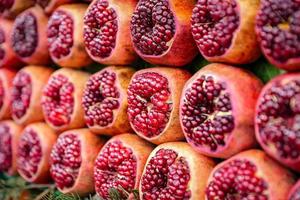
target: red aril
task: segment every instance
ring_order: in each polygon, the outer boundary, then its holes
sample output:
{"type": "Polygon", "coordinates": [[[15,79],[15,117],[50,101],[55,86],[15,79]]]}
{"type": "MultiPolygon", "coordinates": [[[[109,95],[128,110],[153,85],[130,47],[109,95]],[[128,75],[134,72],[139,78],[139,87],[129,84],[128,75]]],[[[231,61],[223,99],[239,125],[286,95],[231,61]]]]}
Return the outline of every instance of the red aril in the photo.
{"type": "Polygon", "coordinates": [[[12,87],[13,78],[15,77],[16,73],[16,71],[9,69],[5,68],[1,68],[3,69],[0,69],[0,119],[9,119],[11,116],[11,111],[12,95],[13,85],[12,87]]]}

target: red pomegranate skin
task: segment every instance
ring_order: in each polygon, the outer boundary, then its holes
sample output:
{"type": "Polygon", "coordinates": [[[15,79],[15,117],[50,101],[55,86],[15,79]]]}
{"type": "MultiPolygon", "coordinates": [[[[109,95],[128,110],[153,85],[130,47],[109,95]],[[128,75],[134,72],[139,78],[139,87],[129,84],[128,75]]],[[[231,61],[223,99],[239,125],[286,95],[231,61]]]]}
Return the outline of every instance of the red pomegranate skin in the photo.
{"type": "Polygon", "coordinates": [[[296,171],[300,172],[300,165],[297,124],[298,126],[299,98],[300,85],[299,81],[300,73],[289,73],[287,74],[280,75],[271,80],[267,85],[265,85],[259,97],[256,105],[255,126],[256,138],[263,149],[272,157],[284,165],[289,167],[296,171]]]}
{"type": "Polygon", "coordinates": [[[288,200],[299,200],[300,198],[300,192],[299,188],[300,184],[300,181],[298,180],[295,185],[294,185],[290,191],[288,196],[288,200]]]}
{"type": "Polygon", "coordinates": [[[180,113],[180,122],[186,138],[189,143],[198,151],[208,156],[219,158],[228,158],[237,153],[255,146],[256,144],[254,129],[254,120],[256,102],[262,87],[262,82],[251,73],[243,69],[223,64],[212,63],[201,69],[186,83],[181,96],[180,113]]]}
{"type": "Polygon", "coordinates": [[[150,68],[137,71],[133,76],[130,82],[127,93],[128,103],[128,109],[127,111],[130,124],[133,130],[141,137],[155,144],[159,144],[172,141],[179,141],[184,139],[183,133],[180,127],[179,118],[179,106],[181,93],[185,83],[191,76],[189,72],[181,69],[176,69],[164,67],[157,67],[153,68],[150,68]]]}
{"type": "Polygon", "coordinates": [[[34,5],[35,1],[35,0],[5,0],[0,2],[0,16],[3,18],[13,19],[19,14],[26,9],[34,5]]]}
{"type": "Polygon", "coordinates": [[[286,199],[289,191],[295,182],[294,175],[287,169],[272,159],[264,152],[260,150],[252,149],[240,153],[218,164],[211,173],[208,181],[207,182],[205,200],[218,199],[225,199],[230,198],[239,199],[244,197],[246,199],[257,199],[280,200],[286,199]]]}
{"type": "Polygon", "coordinates": [[[66,4],[71,4],[76,2],[78,0],[36,0],[36,2],[44,11],[47,15],[51,15],[59,6],[66,4]]]}

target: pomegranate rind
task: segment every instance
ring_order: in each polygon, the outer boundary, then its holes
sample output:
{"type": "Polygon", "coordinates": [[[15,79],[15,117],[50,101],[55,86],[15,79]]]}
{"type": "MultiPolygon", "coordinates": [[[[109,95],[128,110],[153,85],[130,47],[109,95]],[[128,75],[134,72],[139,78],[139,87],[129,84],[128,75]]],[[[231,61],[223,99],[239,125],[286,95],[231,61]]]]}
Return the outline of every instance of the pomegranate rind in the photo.
{"type": "Polygon", "coordinates": [[[9,9],[4,11],[1,16],[5,18],[13,19],[14,18],[23,11],[28,8],[34,5],[35,1],[33,0],[25,0],[27,1],[21,0],[14,0],[12,7],[9,9]]]}
{"type": "Polygon", "coordinates": [[[296,193],[298,197],[299,195],[299,193],[300,181],[298,180],[295,185],[294,185],[290,191],[288,196],[288,200],[295,200],[297,199],[292,199],[292,198],[296,193]]]}
{"type": "Polygon", "coordinates": [[[48,5],[44,8],[43,8],[45,13],[48,15],[51,15],[55,10],[55,9],[64,4],[76,3],[75,2],[77,1],[75,0],[49,0],[48,5]]]}
{"type": "Polygon", "coordinates": [[[12,87],[12,81],[16,73],[17,72],[11,69],[3,68],[4,69],[0,69],[0,81],[2,82],[2,86],[4,91],[3,102],[2,106],[0,109],[0,119],[9,119],[11,116],[11,105],[12,97],[11,99],[12,87]]]}

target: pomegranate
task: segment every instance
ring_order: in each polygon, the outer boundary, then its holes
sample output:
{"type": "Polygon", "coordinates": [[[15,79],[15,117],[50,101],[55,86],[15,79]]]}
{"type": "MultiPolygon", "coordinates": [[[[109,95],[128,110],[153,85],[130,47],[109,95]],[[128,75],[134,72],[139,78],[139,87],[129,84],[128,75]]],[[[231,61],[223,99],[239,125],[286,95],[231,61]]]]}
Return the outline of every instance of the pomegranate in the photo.
{"type": "Polygon", "coordinates": [[[109,199],[109,189],[112,188],[119,189],[120,193],[124,196],[123,189],[129,193],[133,190],[138,188],[139,183],[142,172],[147,159],[153,149],[152,145],[136,135],[130,134],[121,134],[110,139],[101,150],[96,158],[94,170],[95,190],[99,196],[105,199],[109,199]],[[118,188],[123,188],[121,190],[118,188]]]}
{"type": "Polygon", "coordinates": [[[45,120],[52,128],[58,131],[63,131],[69,129],[80,128],[85,126],[84,118],[84,111],[81,104],[83,95],[84,85],[89,78],[89,74],[84,72],[71,69],[63,68],[54,72],[49,79],[47,84],[44,88],[41,102],[45,120]]]}
{"type": "Polygon", "coordinates": [[[300,0],[261,0],[260,7],[257,17],[256,24],[256,31],[260,44],[262,50],[264,54],[270,62],[280,68],[287,70],[300,70],[300,23],[299,25],[300,18],[300,0]]]}
{"type": "Polygon", "coordinates": [[[12,112],[12,117],[18,124],[22,124],[26,125],[33,122],[37,122],[43,120],[42,108],[40,102],[43,88],[46,84],[50,76],[53,71],[52,69],[40,66],[27,66],[20,70],[16,75],[13,80],[12,85],[12,108],[11,106],[12,112]]]}
{"type": "Polygon", "coordinates": [[[17,156],[17,148],[19,139],[22,131],[22,127],[11,120],[7,120],[5,121],[1,121],[0,124],[0,171],[8,173],[10,175],[15,175],[17,172],[16,160],[17,156]]]}
{"type": "Polygon", "coordinates": [[[113,65],[123,65],[130,64],[136,60],[137,56],[134,50],[132,43],[130,39],[130,18],[133,12],[136,5],[137,0],[117,1],[119,0],[94,0],[90,5],[85,15],[84,20],[84,39],[87,51],[92,59],[97,62],[104,64],[113,65]]]}
{"type": "Polygon", "coordinates": [[[300,162],[299,127],[299,117],[300,109],[299,105],[300,99],[300,73],[291,73],[278,76],[270,81],[263,89],[259,97],[256,107],[255,125],[256,137],[263,149],[271,156],[285,165],[299,172],[300,172],[300,162]]]}
{"type": "Polygon", "coordinates": [[[208,156],[220,158],[227,158],[243,150],[251,148],[256,145],[254,130],[254,123],[255,105],[262,87],[261,81],[249,72],[245,70],[222,64],[210,64],[201,69],[186,83],[181,96],[180,113],[180,122],[186,138],[188,142],[198,151],[208,156]]]}
{"type": "Polygon", "coordinates": [[[250,63],[256,60],[261,55],[255,32],[255,18],[259,8],[260,0],[198,0],[198,2],[194,8],[191,20],[192,26],[192,34],[200,52],[205,58],[211,62],[222,62],[234,64],[241,64],[250,63]]]}
{"type": "Polygon", "coordinates": [[[250,199],[273,200],[282,200],[287,198],[288,193],[294,182],[293,174],[273,160],[267,156],[267,154],[260,150],[249,150],[239,154],[217,165],[211,174],[206,187],[206,200],[225,199],[250,199]]]}
{"type": "Polygon", "coordinates": [[[0,14],[2,17],[9,18],[13,18],[26,9],[34,5],[34,0],[1,0],[0,3],[0,14]]]}
{"type": "Polygon", "coordinates": [[[131,130],[127,115],[127,90],[129,83],[130,79],[134,73],[134,69],[130,67],[121,67],[111,66],[103,69],[97,73],[91,76],[85,86],[84,94],[83,96],[82,103],[85,113],[85,122],[92,132],[109,135],[114,135],[127,132],[131,130]]]}
{"type": "Polygon", "coordinates": [[[105,140],[93,134],[87,129],[78,129],[74,130],[70,130],[63,133],[59,136],[57,141],[52,150],[51,155],[50,164],[51,162],[51,175],[54,180],[57,187],[62,193],[75,193],[81,196],[88,194],[94,191],[93,169],[95,160],[98,153],[105,142],[105,140]]]}
{"type": "Polygon", "coordinates": [[[215,165],[214,161],[211,159],[194,151],[191,146],[184,142],[171,142],[162,144],[155,148],[149,156],[141,178],[139,189],[140,191],[140,199],[152,200],[159,199],[172,199],[176,200],[185,199],[204,199],[206,182],[215,165]]]}
{"type": "Polygon", "coordinates": [[[50,58],[47,45],[47,26],[48,18],[40,7],[36,6],[26,10],[19,15],[15,19],[11,35],[11,41],[13,49],[20,59],[25,62],[29,64],[36,64],[42,65],[50,63],[50,58]]]}
{"type": "Polygon", "coordinates": [[[17,168],[19,173],[25,180],[29,182],[40,183],[47,183],[50,179],[50,167],[49,160],[52,147],[55,143],[57,138],[57,134],[46,124],[42,122],[38,122],[29,125],[25,127],[19,141],[17,149],[17,168]]]}
{"type": "Polygon", "coordinates": [[[11,117],[11,110],[12,92],[12,82],[14,77],[16,73],[15,71],[10,69],[5,68],[1,68],[3,69],[0,69],[0,119],[7,119],[11,117]]]}
{"type": "Polygon", "coordinates": [[[133,76],[130,82],[127,93],[128,97],[128,116],[131,126],[136,133],[143,138],[155,144],[160,144],[165,142],[183,140],[184,136],[179,124],[179,106],[181,93],[185,83],[190,78],[190,74],[186,70],[160,67],[150,68],[137,71],[133,76]]]}
{"type": "Polygon", "coordinates": [[[193,60],[197,53],[197,48],[193,40],[190,30],[191,23],[190,22],[191,13],[195,3],[195,0],[186,0],[183,2],[180,0],[140,0],[136,7],[131,19],[131,36],[134,47],[139,56],[148,62],[155,64],[169,65],[174,66],[182,66],[193,60]]]}
{"type": "Polygon", "coordinates": [[[78,0],[36,0],[36,3],[44,9],[45,13],[49,15],[52,14],[55,9],[64,4],[68,4],[76,2],[78,0]]]}
{"type": "Polygon", "coordinates": [[[92,61],[87,53],[85,49],[83,38],[83,17],[85,12],[87,8],[87,4],[70,4],[61,6],[57,9],[55,11],[49,19],[47,33],[49,50],[52,60],[57,64],[63,67],[72,67],[79,68],[91,64],[92,61]]]}
{"type": "Polygon", "coordinates": [[[0,67],[11,68],[17,68],[21,67],[23,63],[22,62],[17,56],[15,52],[13,51],[11,43],[10,36],[12,29],[13,25],[13,21],[4,19],[5,18],[0,18],[0,67]]]}
{"type": "Polygon", "coordinates": [[[288,196],[288,200],[300,200],[300,186],[299,188],[300,184],[300,181],[298,180],[297,182],[290,191],[288,196]]]}

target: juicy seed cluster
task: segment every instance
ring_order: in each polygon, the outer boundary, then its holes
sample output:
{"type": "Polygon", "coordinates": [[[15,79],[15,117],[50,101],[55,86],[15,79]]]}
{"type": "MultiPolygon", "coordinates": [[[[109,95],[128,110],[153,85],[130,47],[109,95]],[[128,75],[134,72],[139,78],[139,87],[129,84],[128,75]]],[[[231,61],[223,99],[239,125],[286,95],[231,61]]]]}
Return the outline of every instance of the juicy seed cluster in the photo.
{"type": "Polygon", "coordinates": [[[137,49],[142,53],[148,55],[160,55],[164,53],[169,49],[170,43],[175,33],[176,28],[175,25],[175,20],[172,12],[169,7],[169,3],[168,0],[141,0],[138,4],[134,13],[131,20],[131,33],[133,41],[137,49]]]}
{"type": "Polygon", "coordinates": [[[22,135],[18,145],[17,156],[17,163],[18,169],[22,174],[28,178],[32,178],[38,171],[39,164],[41,160],[42,156],[42,148],[40,142],[40,140],[35,130],[31,129],[25,129],[25,130],[22,135]]]}
{"type": "Polygon", "coordinates": [[[67,77],[61,74],[58,74],[51,77],[48,82],[43,92],[42,101],[42,105],[44,113],[48,121],[55,126],[61,126],[65,125],[69,123],[71,119],[71,115],[73,114],[74,106],[74,87],[73,83],[69,81],[67,77]]]}
{"type": "Polygon", "coordinates": [[[4,29],[3,31],[2,27],[0,27],[0,61],[4,59],[5,55],[5,52],[3,48],[2,47],[2,46],[5,42],[5,38],[4,29]]]}
{"type": "Polygon", "coordinates": [[[109,2],[106,0],[97,0],[91,7],[86,14],[84,18],[84,39],[86,47],[92,56],[103,58],[109,57],[116,44],[116,37],[118,29],[117,13],[113,8],[109,7],[109,2]]]}
{"type": "Polygon", "coordinates": [[[179,157],[175,151],[168,149],[160,149],[151,159],[148,163],[145,170],[144,174],[141,179],[142,190],[143,194],[143,199],[148,200],[154,200],[158,199],[165,200],[169,199],[176,200],[185,200],[190,199],[191,195],[191,191],[189,190],[188,185],[190,178],[190,172],[188,164],[184,157],[179,157]]]}
{"type": "Polygon", "coordinates": [[[0,111],[2,108],[4,103],[5,93],[5,88],[3,84],[3,82],[0,78],[0,111]]]}
{"type": "Polygon", "coordinates": [[[73,186],[75,182],[79,172],[82,160],[81,155],[81,146],[80,141],[76,135],[72,134],[66,134],[59,137],[51,152],[51,161],[50,159],[51,166],[51,170],[50,168],[51,175],[55,182],[57,187],[61,189],[68,188],[73,186]]]}
{"type": "Polygon", "coordinates": [[[289,199],[290,200],[300,200],[300,188],[298,187],[293,193],[289,199]]]}
{"type": "Polygon", "coordinates": [[[266,91],[259,103],[258,108],[258,112],[256,118],[256,123],[258,126],[258,130],[262,140],[265,144],[270,146],[275,147],[276,154],[283,158],[290,159],[294,159],[299,158],[300,154],[300,129],[299,125],[300,121],[300,80],[293,80],[283,84],[276,82],[273,87],[266,91]]]}
{"type": "Polygon", "coordinates": [[[15,20],[14,25],[12,32],[12,38],[11,36],[12,41],[12,45],[15,52],[21,57],[27,57],[31,56],[34,52],[38,44],[38,39],[37,20],[35,16],[31,13],[20,14],[15,20]]]}
{"type": "Polygon", "coordinates": [[[46,8],[51,0],[36,0],[36,3],[42,7],[42,8],[46,8]]]}
{"type": "Polygon", "coordinates": [[[28,108],[29,108],[32,90],[32,85],[31,78],[29,74],[21,71],[17,73],[13,80],[12,97],[12,115],[18,119],[23,117],[26,113],[28,108]]]}
{"type": "Polygon", "coordinates": [[[2,13],[6,10],[10,9],[13,5],[14,4],[14,0],[0,0],[0,13],[2,13]]]}
{"type": "Polygon", "coordinates": [[[121,141],[114,141],[107,144],[98,156],[95,163],[94,174],[96,193],[106,200],[109,196],[109,188],[122,188],[130,193],[134,189],[136,180],[136,173],[137,163],[136,158],[131,149],[123,145],[121,141]]]}
{"type": "Polygon", "coordinates": [[[9,169],[12,165],[12,138],[9,126],[6,126],[8,125],[2,123],[0,126],[0,171],[8,171],[9,169]]]}
{"type": "Polygon", "coordinates": [[[196,146],[208,146],[212,151],[216,151],[218,147],[225,145],[230,133],[234,127],[234,119],[232,115],[232,109],[230,95],[226,90],[226,84],[214,80],[213,76],[205,76],[203,75],[193,82],[190,85],[187,89],[183,100],[183,104],[181,108],[182,118],[181,118],[184,130],[187,134],[187,140],[196,146]]]}
{"type": "Polygon", "coordinates": [[[258,37],[266,55],[279,62],[283,63],[287,61],[292,58],[300,58],[300,1],[296,0],[262,0],[261,5],[260,11],[258,13],[256,26],[257,26],[258,37]]]}
{"type": "Polygon", "coordinates": [[[146,72],[141,74],[136,75],[131,82],[128,88],[128,114],[129,120],[134,129],[138,132],[142,134],[147,137],[153,137],[158,135],[163,132],[169,120],[172,109],[171,92],[169,87],[167,78],[155,72],[146,72]]]}
{"type": "Polygon", "coordinates": [[[85,120],[87,125],[92,126],[97,125],[103,127],[110,125],[114,119],[114,115],[113,111],[119,108],[120,104],[119,103],[120,94],[116,86],[116,75],[114,72],[104,71],[102,73],[91,76],[86,85],[82,102],[85,113],[85,120]]]}
{"type": "Polygon", "coordinates": [[[261,200],[268,200],[269,198],[266,192],[268,188],[267,183],[261,178],[257,176],[257,167],[251,162],[247,160],[240,160],[236,159],[226,164],[216,171],[214,172],[213,177],[210,181],[206,189],[206,196],[207,200],[226,199],[238,199],[261,200]]]}
{"type": "Polygon", "coordinates": [[[51,16],[48,23],[47,33],[49,50],[52,56],[56,58],[57,59],[67,56],[70,52],[73,45],[73,20],[69,14],[63,11],[59,10],[56,10],[51,16]]]}

